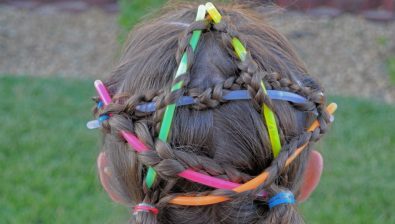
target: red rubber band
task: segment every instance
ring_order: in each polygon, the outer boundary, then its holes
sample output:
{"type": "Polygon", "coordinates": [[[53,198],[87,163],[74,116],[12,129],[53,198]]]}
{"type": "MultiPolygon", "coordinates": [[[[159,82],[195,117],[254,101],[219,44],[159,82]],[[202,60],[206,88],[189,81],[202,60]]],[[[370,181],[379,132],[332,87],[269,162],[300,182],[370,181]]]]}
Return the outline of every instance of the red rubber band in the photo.
{"type": "Polygon", "coordinates": [[[135,215],[139,212],[151,212],[155,215],[157,215],[159,212],[159,210],[153,206],[145,203],[142,203],[138,204],[138,205],[134,207],[133,214],[135,215]]]}

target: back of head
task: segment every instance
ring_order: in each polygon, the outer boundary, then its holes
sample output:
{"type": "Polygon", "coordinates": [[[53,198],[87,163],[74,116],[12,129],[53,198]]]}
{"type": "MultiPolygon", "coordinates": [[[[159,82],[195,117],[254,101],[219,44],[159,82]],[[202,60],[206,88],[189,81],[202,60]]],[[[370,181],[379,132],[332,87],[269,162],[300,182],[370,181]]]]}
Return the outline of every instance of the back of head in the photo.
{"type": "Polygon", "coordinates": [[[125,203],[132,207],[141,202],[152,204],[160,211],[158,215],[147,212],[137,213],[132,219],[132,223],[269,223],[303,223],[294,205],[285,204],[269,209],[267,199],[259,196],[259,192],[266,191],[270,197],[283,190],[289,190],[297,196],[311,144],[324,133],[329,118],[325,111],[325,99],[322,88],[309,76],[303,64],[297,57],[284,37],[272,28],[255,12],[238,5],[218,7],[223,17],[221,23],[213,25],[206,21],[194,22],[198,5],[175,5],[161,11],[161,17],[140,24],[131,32],[119,64],[105,83],[113,98],[113,103],[98,113],[105,114],[112,113],[111,118],[103,123],[103,150],[107,155],[111,172],[111,189],[119,195],[125,203]],[[271,173],[266,181],[255,189],[239,193],[229,190],[211,188],[180,178],[177,174],[189,168],[202,173],[237,183],[244,183],[266,170],[271,173]],[[163,142],[157,138],[165,107],[183,95],[194,97],[197,103],[189,106],[177,107],[168,142],[163,142]],[[232,199],[225,202],[203,206],[182,206],[169,203],[171,199],[180,194],[197,195],[223,195],[232,199]],[[275,113],[282,146],[280,154],[274,157],[261,106],[267,104],[275,113]],[[308,99],[306,103],[291,103],[286,101],[270,100],[259,85],[262,79],[268,90],[274,89],[296,93],[308,99]],[[184,51],[188,54],[188,72],[175,81],[185,81],[182,90],[170,92],[172,81],[184,51]],[[152,150],[142,153],[135,153],[119,133],[123,129],[134,134],[152,150]],[[246,47],[248,52],[245,62],[240,62],[234,52],[231,42],[236,35],[246,47]],[[247,89],[252,100],[229,101],[223,98],[231,90],[247,89]],[[151,188],[146,187],[144,178],[150,165],[157,173],[158,177],[151,188]],[[138,104],[155,101],[156,110],[153,114],[135,111],[138,104]],[[297,148],[308,142],[308,147],[289,166],[285,165],[287,159],[297,148]],[[194,30],[203,30],[195,52],[188,43],[194,30]],[[316,117],[322,127],[311,133],[305,131],[316,117]]]}

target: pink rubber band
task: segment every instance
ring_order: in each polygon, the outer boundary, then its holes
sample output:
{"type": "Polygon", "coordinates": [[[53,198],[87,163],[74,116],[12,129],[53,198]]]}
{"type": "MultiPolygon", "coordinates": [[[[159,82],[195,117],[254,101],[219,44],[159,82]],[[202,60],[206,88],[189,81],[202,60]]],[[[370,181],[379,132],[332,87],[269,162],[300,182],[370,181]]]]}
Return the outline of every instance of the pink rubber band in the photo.
{"type": "Polygon", "coordinates": [[[228,189],[230,190],[239,186],[239,184],[232,182],[224,180],[196,172],[190,169],[187,169],[177,175],[179,176],[194,182],[198,183],[211,187],[221,189],[228,189]]]}
{"type": "Polygon", "coordinates": [[[149,150],[147,146],[136,137],[136,136],[129,132],[125,131],[121,131],[121,133],[124,138],[133,149],[140,153],[143,152],[147,151],[149,150]]]}
{"type": "Polygon", "coordinates": [[[112,100],[109,94],[107,89],[104,85],[101,80],[96,80],[94,83],[94,85],[98,94],[100,98],[103,102],[104,105],[106,106],[110,104],[112,100]]]}
{"type": "MultiPolygon", "coordinates": [[[[191,181],[194,182],[211,187],[219,189],[226,189],[231,190],[239,186],[240,186],[240,184],[232,182],[217,178],[197,172],[190,169],[186,169],[177,175],[181,177],[191,181]]],[[[131,147],[131,148],[135,150],[139,153],[149,150],[147,146],[136,137],[136,136],[129,132],[125,131],[121,131],[122,135],[131,147]]],[[[262,192],[257,196],[267,196],[266,192],[262,192]]]]}
{"type": "Polygon", "coordinates": [[[153,206],[145,203],[142,203],[138,204],[138,205],[134,207],[133,214],[135,215],[139,212],[151,212],[156,215],[159,213],[159,210],[153,206]]]}

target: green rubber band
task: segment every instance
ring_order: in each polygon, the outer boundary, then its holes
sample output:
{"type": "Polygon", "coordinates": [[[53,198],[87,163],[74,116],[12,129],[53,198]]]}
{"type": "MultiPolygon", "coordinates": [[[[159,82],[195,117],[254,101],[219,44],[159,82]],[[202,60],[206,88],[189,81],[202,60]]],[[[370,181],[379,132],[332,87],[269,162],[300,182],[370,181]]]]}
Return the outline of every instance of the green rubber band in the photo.
{"type": "Polygon", "coordinates": [[[146,184],[148,188],[151,188],[155,181],[157,174],[155,170],[151,167],[149,167],[147,173],[145,180],[146,180],[146,184]]]}
{"type": "Polygon", "coordinates": [[[239,39],[235,37],[233,37],[232,40],[232,44],[238,57],[239,57],[241,61],[244,61],[246,56],[247,52],[245,48],[239,39]]]}
{"type": "MultiPolygon", "coordinates": [[[[171,104],[166,107],[159,134],[159,138],[163,141],[167,142],[172,123],[175,111],[176,106],[175,104],[171,104]]],[[[174,79],[187,72],[187,64],[188,60],[186,51],[183,55],[180,64],[176,72],[174,79]]],[[[151,188],[156,178],[157,174],[155,170],[151,167],[149,167],[145,180],[148,188],[151,188]]],[[[193,33],[189,42],[194,52],[201,36],[202,30],[197,30],[192,32],[193,33]]],[[[204,5],[200,5],[197,12],[196,21],[204,20],[206,13],[206,8],[204,5]]],[[[171,91],[175,91],[181,89],[183,83],[182,81],[177,83],[172,86],[171,91]]]]}
{"type": "Polygon", "coordinates": [[[280,152],[282,147],[276,121],[275,116],[272,110],[265,104],[263,104],[263,112],[266,123],[269,135],[269,138],[271,142],[272,150],[274,158],[276,158],[280,152]]]}
{"type": "MultiPolygon", "coordinates": [[[[263,104],[262,109],[269,135],[269,138],[271,142],[272,150],[274,158],[276,158],[281,150],[281,143],[279,134],[276,121],[275,116],[272,110],[265,104],[263,104]]],[[[263,81],[261,81],[261,87],[264,93],[267,94],[267,91],[264,85],[263,81]]]]}

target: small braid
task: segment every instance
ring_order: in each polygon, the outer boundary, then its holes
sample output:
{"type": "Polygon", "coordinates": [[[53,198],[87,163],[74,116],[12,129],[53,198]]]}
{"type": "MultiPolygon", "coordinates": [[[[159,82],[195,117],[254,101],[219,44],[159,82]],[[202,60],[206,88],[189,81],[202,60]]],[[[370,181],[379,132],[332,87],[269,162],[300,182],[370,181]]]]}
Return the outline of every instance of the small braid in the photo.
{"type": "Polygon", "coordinates": [[[171,148],[169,144],[160,140],[156,140],[155,149],[147,151],[138,155],[139,161],[145,165],[154,167],[158,172],[161,177],[167,180],[178,178],[178,174],[190,168],[204,172],[212,176],[220,177],[235,182],[246,181],[252,179],[249,175],[239,171],[230,165],[228,164],[218,164],[218,162],[206,156],[200,156],[193,153],[171,148]]]}
{"type": "Polygon", "coordinates": [[[155,126],[155,134],[159,133],[160,125],[161,121],[163,117],[164,111],[167,105],[172,104],[183,95],[184,91],[184,87],[188,85],[190,76],[189,74],[190,68],[193,63],[194,57],[194,53],[189,41],[194,31],[199,30],[206,30],[210,25],[207,19],[200,21],[196,21],[190,24],[189,26],[183,34],[179,39],[178,48],[176,55],[176,60],[178,65],[180,64],[181,60],[183,54],[186,53],[187,57],[187,72],[181,75],[177,78],[173,80],[172,85],[173,86],[183,80],[183,86],[179,90],[168,92],[162,100],[158,101],[156,106],[157,110],[155,111],[153,119],[155,126]]]}
{"type": "Polygon", "coordinates": [[[232,45],[232,38],[240,38],[241,35],[238,33],[235,27],[231,25],[230,19],[227,17],[223,17],[220,23],[213,25],[213,29],[217,31],[221,32],[221,36],[222,40],[225,45],[228,52],[235,60],[240,71],[240,76],[245,84],[249,92],[252,97],[252,101],[255,108],[258,112],[261,112],[261,105],[266,104],[270,109],[274,110],[273,104],[270,98],[264,93],[262,89],[261,84],[262,79],[266,76],[266,72],[260,71],[256,62],[252,58],[251,54],[248,51],[244,61],[240,61],[234,53],[234,49],[232,45]]]}

